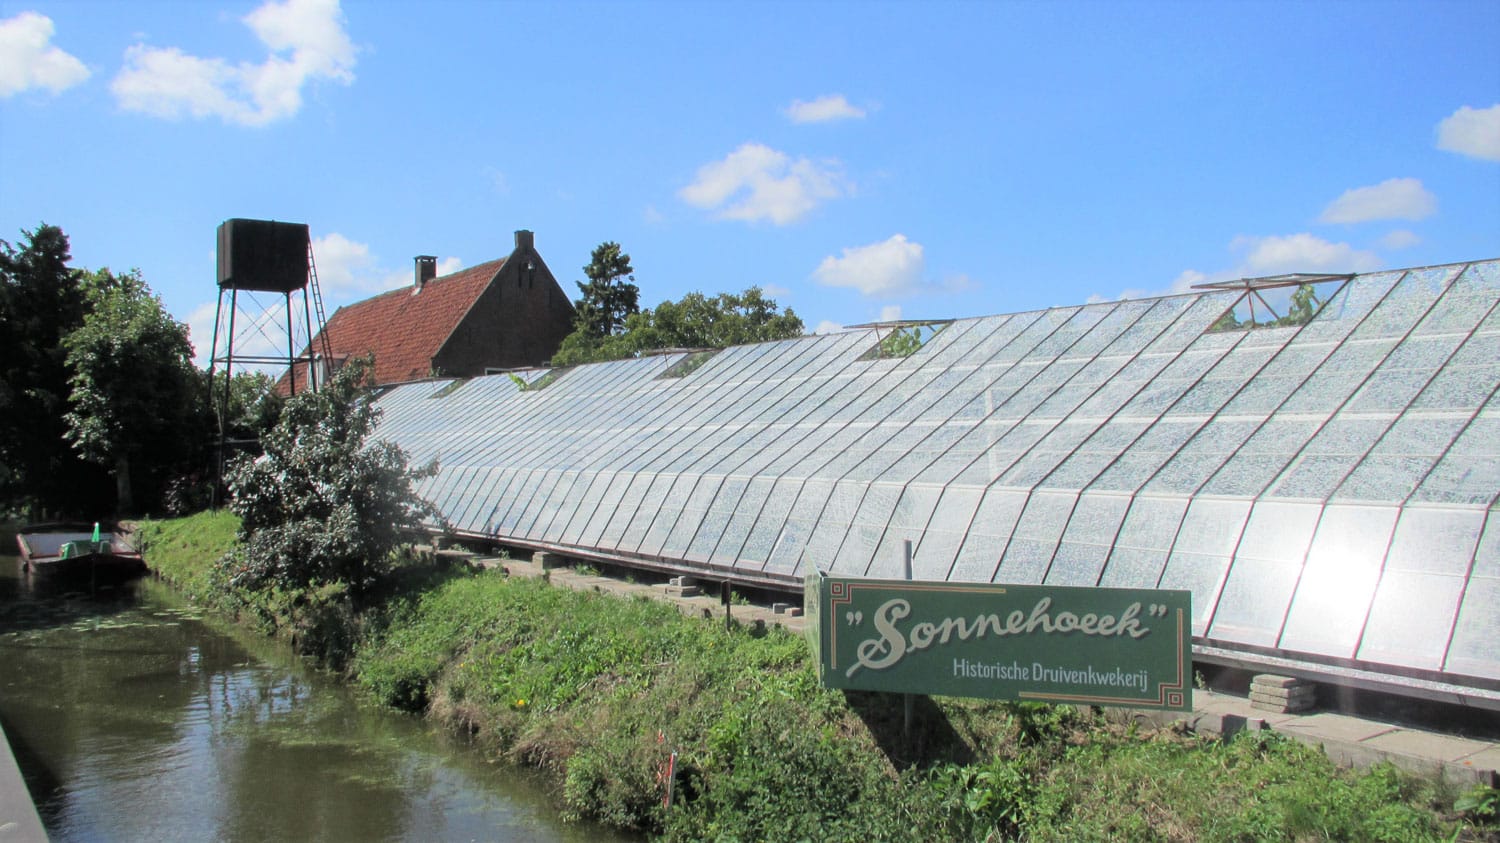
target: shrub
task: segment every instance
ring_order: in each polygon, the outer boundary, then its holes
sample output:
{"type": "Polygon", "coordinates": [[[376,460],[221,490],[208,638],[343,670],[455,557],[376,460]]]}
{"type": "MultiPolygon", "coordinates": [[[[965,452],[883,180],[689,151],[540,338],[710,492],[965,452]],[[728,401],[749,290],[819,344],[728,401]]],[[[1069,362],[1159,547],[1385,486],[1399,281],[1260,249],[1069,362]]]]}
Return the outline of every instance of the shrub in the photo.
{"type": "Polygon", "coordinates": [[[434,467],[411,471],[402,450],[386,442],[365,443],[378,417],[364,386],[372,366],[368,358],[348,363],[321,391],[301,393],[288,401],[276,426],[263,438],[264,456],[238,461],[228,476],[232,510],[242,518],[238,544],[223,562],[223,572],[230,586],[255,590],[271,587],[297,588],[345,582],[357,598],[389,567],[389,558],[405,534],[435,512],[412,491],[411,480],[436,472],[434,467]]]}

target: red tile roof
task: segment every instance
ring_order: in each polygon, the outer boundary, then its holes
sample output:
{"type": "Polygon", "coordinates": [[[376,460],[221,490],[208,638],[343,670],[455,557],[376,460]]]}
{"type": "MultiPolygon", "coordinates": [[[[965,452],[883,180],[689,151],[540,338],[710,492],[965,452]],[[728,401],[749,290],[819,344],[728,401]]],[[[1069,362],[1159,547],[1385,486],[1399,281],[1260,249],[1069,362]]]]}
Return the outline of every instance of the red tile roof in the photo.
{"type": "MultiPolygon", "coordinates": [[[[339,308],[329,319],[325,328],[335,361],[375,353],[375,380],[383,385],[428,377],[431,373],[432,359],[503,265],[504,258],[483,263],[427,282],[419,292],[408,286],[339,308]]],[[[300,389],[305,367],[298,366],[300,389]]]]}

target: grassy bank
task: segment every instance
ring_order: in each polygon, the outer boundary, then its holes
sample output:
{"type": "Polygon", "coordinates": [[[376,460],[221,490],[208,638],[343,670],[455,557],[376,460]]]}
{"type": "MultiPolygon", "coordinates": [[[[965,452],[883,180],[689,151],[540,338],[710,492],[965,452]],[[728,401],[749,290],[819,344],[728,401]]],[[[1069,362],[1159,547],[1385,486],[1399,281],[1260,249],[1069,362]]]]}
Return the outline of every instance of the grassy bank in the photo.
{"type": "Polygon", "coordinates": [[[221,594],[209,563],[233,539],[233,516],[202,516],[145,527],[150,564],[199,599],[299,641],[384,703],[417,712],[472,736],[477,752],[545,770],[557,785],[558,801],[569,814],[676,839],[764,840],[1119,840],[1421,840],[1494,839],[1494,826],[1477,826],[1454,812],[1455,793],[1387,766],[1361,774],[1338,770],[1318,751],[1262,733],[1223,743],[1167,731],[1139,733],[1081,709],[946,699],[919,700],[914,734],[903,738],[900,698],[823,690],[805,641],[775,630],[763,635],[685,617],[664,604],[576,592],[487,573],[406,569],[376,598],[356,606],[337,589],[254,598],[221,594]],[[668,760],[675,751],[673,807],[662,806],[668,760]]]}

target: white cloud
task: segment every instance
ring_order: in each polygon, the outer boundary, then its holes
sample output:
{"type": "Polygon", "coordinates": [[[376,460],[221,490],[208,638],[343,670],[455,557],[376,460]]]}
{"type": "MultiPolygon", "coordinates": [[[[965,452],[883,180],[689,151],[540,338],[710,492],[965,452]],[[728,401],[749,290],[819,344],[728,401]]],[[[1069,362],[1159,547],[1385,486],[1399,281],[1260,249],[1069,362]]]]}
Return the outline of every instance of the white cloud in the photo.
{"type": "Polygon", "coordinates": [[[768,220],[778,226],[797,221],[823,201],[844,195],[847,191],[835,162],[814,162],[806,158],[792,159],[787,154],[756,143],[746,143],[723,159],[700,167],[695,181],[677,192],[680,199],[697,208],[716,211],[719,218],[749,221],[768,220]]]}
{"type": "Polygon", "coordinates": [[[791,295],[792,290],[784,286],[772,283],[769,283],[761,286],[762,291],[765,296],[773,298],[783,298],[791,295]]]}
{"type": "Polygon", "coordinates": [[[784,111],[795,124],[827,122],[845,119],[858,119],[866,116],[866,111],[849,103],[842,94],[823,96],[809,102],[796,100],[784,111]]]}
{"type": "MultiPolygon", "coordinates": [[[[1235,264],[1222,270],[1206,272],[1191,268],[1183,271],[1165,289],[1155,290],[1133,288],[1122,291],[1117,298],[1128,299],[1173,295],[1192,292],[1194,286],[1199,284],[1294,273],[1319,273],[1334,274],[1371,272],[1385,265],[1380,256],[1371,251],[1356,249],[1347,243],[1326,241],[1306,232],[1282,236],[1238,236],[1231,241],[1228,249],[1241,255],[1235,264]]],[[[1097,294],[1089,298],[1090,304],[1108,300],[1097,294]]]]}
{"type": "Polygon", "coordinates": [[[242,21],[254,31],[269,53],[262,63],[230,65],[225,59],[196,57],[174,47],[158,48],[137,44],[126,50],[126,67],[112,80],[111,89],[122,108],[172,120],[187,115],[197,118],[216,117],[235,125],[260,126],[293,116],[301,109],[303,88],[314,80],[327,79],[347,84],[354,80],[355,49],[343,27],[344,19],[338,0],[271,0],[253,10],[242,21]]]}
{"type": "Polygon", "coordinates": [[[1465,105],[1440,122],[1437,128],[1438,136],[1438,148],[1472,157],[1500,162],[1500,103],[1487,108],[1479,110],[1465,105]]]}
{"type": "Polygon", "coordinates": [[[6,98],[29,89],[44,88],[54,94],[85,81],[91,74],[80,60],[50,43],[55,30],[51,18],[32,11],[28,11],[11,18],[0,20],[0,98],[6,98]]]}
{"type": "Polygon", "coordinates": [[[1292,235],[1259,237],[1245,236],[1236,237],[1230,244],[1231,250],[1244,252],[1239,277],[1252,277],[1301,272],[1338,273],[1374,271],[1382,266],[1382,260],[1373,252],[1358,250],[1346,243],[1334,243],[1306,233],[1292,235]]]}
{"type": "Polygon", "coordinates": [[[1408,230],[1398,229],[1387,233],[1380,241],[1382,246],[1387,249],[1396,250],[1412,247],[1420,243],[1421,239],[1418,235],[1408,230]]]}
{"type": "Polygon", "coordinates": [[[844,330],[844,326],[840,323],[825,319],[819,322],[812,333],[817,334],[828,334],[840,332],[844,330]]]}
{"type": "Polygon", "coordinates": [[[902,308],[898,305],[887,305],[882,307],[877,321],[882,322],[893,322],[902,320],[902,308]]]}
{"type": "Polygon", "coordinates": [[[360,278],[368,278],[368,271],[371,264],[370,248],[367,244],[352,241],[337,232],[314,239],[312,247],[316,263],[320,290],[325,294],[336,293],[347,290],[356,291],[368,288],[368,283],[360,278]]]}
{"type": "Polygon", "coordinates": [[[1436,212],[1436,197],[1415,178],[1392,178],[1378,184],[1348,190],[1326,207],[1319,219],[1325,223],[1357,223],[1378,220],[1395,219],[1420,220],[1436,212]]]}
{"type": "Polygon", "coordinates": [[[920,282],[924,266],[924,248],[899,233],[885,241],[868,245],[843,249],[843,257],[826,256],[813,274],[818,282],[828,286],[853,288],[868,296],[898,295],[913,292],[920,282]]]}

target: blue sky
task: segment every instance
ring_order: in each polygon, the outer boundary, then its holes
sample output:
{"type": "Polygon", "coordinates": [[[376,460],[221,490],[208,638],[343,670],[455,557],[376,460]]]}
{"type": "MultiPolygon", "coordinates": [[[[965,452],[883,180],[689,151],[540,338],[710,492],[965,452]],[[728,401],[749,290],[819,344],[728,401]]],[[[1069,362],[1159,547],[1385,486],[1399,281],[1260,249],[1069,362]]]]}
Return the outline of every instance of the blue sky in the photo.
{"type": "Polygon", "coordinates": [[[214,230],[227,217],[273,218],[310,224],[327,310],[410,281],[414,254],[437,254],[445,271],[508,255],[516,228],[534,230],[539,251],[570,296],[594,245],[614,239],[632,256],[643,303],[761,286],[815,329],[892,318],[962,317],[1169,292],[1198,281],[1302,271],[1346,272],[1500,257],[1500,2],[1121,3],[442,2],[104,2],[0,2],[0,236],[13,242],[43,220],[66,230],[78,267],[138,268],[206,355],[215,304],[214,230]]]}

